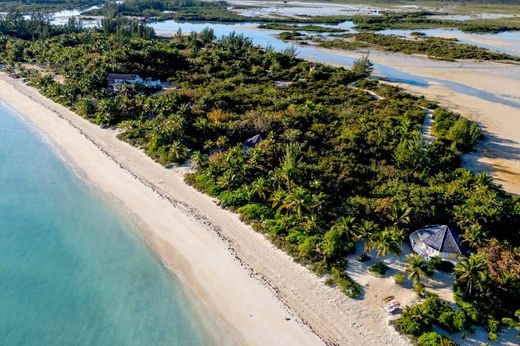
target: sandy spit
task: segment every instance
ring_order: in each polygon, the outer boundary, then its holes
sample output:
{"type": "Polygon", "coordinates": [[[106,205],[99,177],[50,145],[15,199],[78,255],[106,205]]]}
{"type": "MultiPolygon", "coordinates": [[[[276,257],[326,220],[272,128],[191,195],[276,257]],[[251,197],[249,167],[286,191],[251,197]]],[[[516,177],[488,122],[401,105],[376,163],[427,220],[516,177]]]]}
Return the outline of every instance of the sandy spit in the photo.
{"type": "Polygon", "coordinates": [[[272,246],[268,240],[240,221],[236,215],[217,206],[215,201],[184,183],[182,170],[168,170],[153,161],[141,151],[117,139],[113,130],[103,130],[39,94],[37,90],[0,73],[0,98],[47,136],[69,163],[91,184],[110,197],[118,201],[133,218],[147,242],[181,281],[199,313],[206,328],[219,345],[314,345],[325,344],[352,345],[408,345],[409,343],[388,326],[389,317],[382,308],[373,308],[361,300],[349,299],[336,289],[327,286],[315,275],[291,259],[288,255],[272,246]]]}

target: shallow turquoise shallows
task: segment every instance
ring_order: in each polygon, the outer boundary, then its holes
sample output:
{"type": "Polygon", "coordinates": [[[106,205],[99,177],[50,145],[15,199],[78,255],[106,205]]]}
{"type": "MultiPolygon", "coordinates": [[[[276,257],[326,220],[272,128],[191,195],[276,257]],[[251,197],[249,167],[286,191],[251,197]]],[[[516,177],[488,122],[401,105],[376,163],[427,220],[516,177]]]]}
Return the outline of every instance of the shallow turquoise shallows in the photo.
{"type": "Polygon", "coordinates": [[[125,218],[78,177],[59,157],[49,145],[15,113],[0,102],[0,345],[206,345],[210,343],[178,283],[125,218]]]}

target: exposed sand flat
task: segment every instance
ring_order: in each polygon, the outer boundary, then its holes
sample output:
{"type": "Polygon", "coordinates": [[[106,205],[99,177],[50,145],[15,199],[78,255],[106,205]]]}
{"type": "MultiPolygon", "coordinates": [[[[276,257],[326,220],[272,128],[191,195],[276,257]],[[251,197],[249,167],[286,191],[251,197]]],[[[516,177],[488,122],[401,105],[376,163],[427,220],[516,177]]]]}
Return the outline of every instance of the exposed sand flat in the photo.
{"type": "Polygon", "coordinates": [[[101,129],[40,95],[36,90],[0,73],[0,98],[21,114],[47,135],[67,160],[91,183],[110,196],[118,200],[134,219],[150,245],[179,278],[204,318],[203,322],[215,337],[217,344],[258,345],[318,345],[324,343],[311,329],[311,326],[328,344],[354,345],[405,345],[410,344],[388,326],[388,315],[382,308],[375,309],[364,302],[348,298],[338,291],[323,284],[320,279],[269,243],[265,238],[240,221],[237,216],[218,207],[213,200],[184,183],[181,169],[174,171],[165,169],[137,149],[117,139],[114,131],[101,129]]]}
{"type": "MultiPolygon", "coordinates": [[[[428,98],[479,123],[483,129],[484,137],[475,148],[475,151],[464,156],[464,166],[475,171],[488,171],[508,192],[520,195],[520,65],[505,64],[489,62],[449,62],[433,60],[421,57],[371,51],[370,58],[376,65],[376,77],[378,69],[390,67],[396,71],[403,71],[412,77],[417,79],[418,83],[403,83],[396,79],[393,83],[408,91],[428,98]]],[[[327,52],[352,57],[360,57],[367,53],[326,49],[327,52]]],[[[385,71],[385,75],[391,75],[392,71],[385,71]]]]}

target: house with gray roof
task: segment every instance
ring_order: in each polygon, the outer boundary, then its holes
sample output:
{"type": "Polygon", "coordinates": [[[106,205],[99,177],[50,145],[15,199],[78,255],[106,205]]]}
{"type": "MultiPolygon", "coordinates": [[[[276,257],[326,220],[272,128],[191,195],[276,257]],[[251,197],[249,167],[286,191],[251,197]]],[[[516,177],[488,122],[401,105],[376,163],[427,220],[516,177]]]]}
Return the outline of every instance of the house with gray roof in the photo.
{"type": "Polygon", "coordinates": [[[460,239],[456,231],[446,225],[429,225],[410,234],[409,238],[413,251],[426,258],[439,257],[445,260],[453,262],[457,262],[459,257],[464,253],[460,244],[460,239]]]}
{"type": "Polygon", "coordinates": [[[149,78],[144,79],[136,74],[127,74],[113,73],[109,73],[107,78],[109,90],[117,91],[119,86],[123,84],[132,85],[142,85],[154,89],[162,89],[162,84],[161,80],[157,79],[149,78]]]}

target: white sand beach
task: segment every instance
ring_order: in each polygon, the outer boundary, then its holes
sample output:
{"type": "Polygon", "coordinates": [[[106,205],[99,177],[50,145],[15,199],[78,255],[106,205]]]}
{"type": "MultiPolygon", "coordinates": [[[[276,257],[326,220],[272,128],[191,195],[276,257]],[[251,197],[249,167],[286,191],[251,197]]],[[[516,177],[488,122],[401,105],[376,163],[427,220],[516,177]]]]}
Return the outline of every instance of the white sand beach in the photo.
{"type": "Polygon", "coordinates": [[[381,308],[375,308],[364,301],[350,299],[336,289],[327,286],[315,275],[291,259],[288,255],[272,246],[265,238],[240,221],[236,215],[217,206],[213,200],[184,183],[181,169],[169,170],[154,162],[141,151],[117,139],[115,130],[103,130],[42,96],[35,89],[0,73],[0,98],[47,136],[65,159],[87,181],[123,207],[136,223],[148,243],[181,281],[218,345],[310,345],[329,344],[352,345],[406,345],[410,343],[388,325],[389,315],[381,308]]]}

